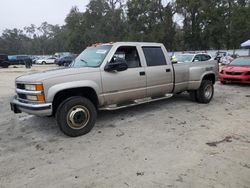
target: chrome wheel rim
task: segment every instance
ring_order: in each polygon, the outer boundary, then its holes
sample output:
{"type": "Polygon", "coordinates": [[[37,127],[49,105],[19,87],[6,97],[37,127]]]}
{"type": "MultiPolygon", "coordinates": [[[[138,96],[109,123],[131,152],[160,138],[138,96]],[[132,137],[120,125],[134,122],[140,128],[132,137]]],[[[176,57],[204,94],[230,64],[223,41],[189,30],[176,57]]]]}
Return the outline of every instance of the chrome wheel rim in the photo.
{"type": "Polygon", "coordinates": [[[81,105],[77,105],[77,106],[72,107],[67,114],[67,124],[68,124],[70,128],[78,130],[84,128],[88,123],[90,119],[90,115],[89,110],[85,107],[81,105]]]}
{"type": "Polygon", "coordinates": [[[205,96],[208,100],[209,99],[212,97],[213,90],[213,87],[210,85],[206,87],[205,90],[205,96]]]}

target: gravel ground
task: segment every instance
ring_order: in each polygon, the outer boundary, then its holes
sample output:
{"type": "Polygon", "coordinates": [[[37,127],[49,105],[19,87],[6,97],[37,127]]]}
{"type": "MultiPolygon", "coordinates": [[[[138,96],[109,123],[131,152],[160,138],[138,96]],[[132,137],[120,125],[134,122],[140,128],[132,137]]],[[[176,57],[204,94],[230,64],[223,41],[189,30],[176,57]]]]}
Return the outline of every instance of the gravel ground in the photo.
{"type": "Polygon", "coordinates": [[[188,94],[178,95],[170,99],[112,112],[100,112],[96,125],[90,133],[84,136],[76,138],[68,138],[60,132],[53,118],[42,118],[24,114],[15,115],[10,111],[9,102],[10,98],[14,93],[14,78],[25,73],[54,68],[53,65],[44,66],[40,65],[28,70],[22,67],[5,69],[0,69],[1,78],[0,83],[0,188],[19,187],[59,187],[76,187],[87,188],[104,187],[113,188],[142,187],[163,188],[167,187],[200,188],[213,187],[250,188],[250,118],[250,87],[242,85],[226,85],[216,84],[214,100],[208,105],[198,104],[190,101],[188,94]]]}

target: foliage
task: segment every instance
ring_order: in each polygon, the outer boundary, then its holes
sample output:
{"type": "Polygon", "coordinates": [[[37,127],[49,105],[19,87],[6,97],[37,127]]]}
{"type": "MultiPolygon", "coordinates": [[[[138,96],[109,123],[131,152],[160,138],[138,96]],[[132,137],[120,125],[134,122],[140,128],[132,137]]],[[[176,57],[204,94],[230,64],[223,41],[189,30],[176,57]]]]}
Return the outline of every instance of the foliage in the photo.
{"type": "Polygon", "coordinates": [[[241,42],[250,38],[250,0],[241,0],[237,1],[233,0],[176,0],[176,4],[178,12],[182,15],[184,19],[183,23],[184,41],[185,49],[193,50],[204,49],[218,49],[225,48],[227,49],[234,48],[232,49],[239,48],[241,42]]]}
{"type": "Polygon", "coordinates": [[[164,43],[168,50],[172,51],[177,50],[197,50],[231,48],[238,48],[242,42],[250,38],[250,0],[175,0],[170,1],[154,0],[90,0],[85,12],[80,12],[77,7],[72,7],[69,13],[66,17],[64,26],[52,25],[45,22],[39,26],[31,25],[22,29],[5,29],[0,37],[0,52],[8,54],[51,54],[61,51],[70,51],[75,53],[79,53],[86,47],[94,43],[116,41],[151,41],[164,43]]]}
{"type": "Polygon", "coordinates": [[[66,38],[64,28],[57,25],[51,25],[45,22],[38,27],[32,24],[32,25],[24,28],[24,30],[16,29],[11,30],[9,29],[4,30],[0,39],[0,53],[11,54],[51,54],[56,51],[61,50],[60,51],[65,49],[64,39],[66,38]]]}

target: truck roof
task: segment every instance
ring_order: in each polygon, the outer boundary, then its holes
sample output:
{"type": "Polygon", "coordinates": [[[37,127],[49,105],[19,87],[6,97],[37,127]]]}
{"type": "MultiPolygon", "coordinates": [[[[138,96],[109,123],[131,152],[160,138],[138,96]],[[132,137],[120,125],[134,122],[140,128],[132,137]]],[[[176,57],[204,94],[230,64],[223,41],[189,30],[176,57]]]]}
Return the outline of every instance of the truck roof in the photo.
{"type": "Polygon", "coordinates": [[[107,45],[135,45],[150,46],[159,46],[163,45],[162,43],[148,42],[111,42],[109,43],[101,43],[93,44],[92,46],[107,45]]]}

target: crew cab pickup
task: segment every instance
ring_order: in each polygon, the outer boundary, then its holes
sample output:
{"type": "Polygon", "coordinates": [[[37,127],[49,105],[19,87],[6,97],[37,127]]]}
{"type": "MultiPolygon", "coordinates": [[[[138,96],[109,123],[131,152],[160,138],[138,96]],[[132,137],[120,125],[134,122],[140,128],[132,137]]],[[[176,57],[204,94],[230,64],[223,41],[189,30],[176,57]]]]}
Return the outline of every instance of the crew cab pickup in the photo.
{"type": "Polygon", "coordinates": [[[214,85],[218,76],[218,65],[216,61],[196,62],[173,64],[163,44],[155,43],[117,42],[118,43],[99,44],[86,48],[68,67],[44,72],[26,75],[16,78],[16,95],[11,102],[11,108],[14,113],[19,113],[24,112],[40,116],[55,116],[58,124],[60,128],[66,135],[74,137],[86,134],[92,129],[95,124],[98,110],[114,110],[153,101],[167,98],[177,93],[188,91],[192,99],[200,103],[209,103],[213,97],[214,91],[214,85]]]}

